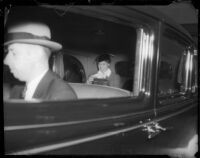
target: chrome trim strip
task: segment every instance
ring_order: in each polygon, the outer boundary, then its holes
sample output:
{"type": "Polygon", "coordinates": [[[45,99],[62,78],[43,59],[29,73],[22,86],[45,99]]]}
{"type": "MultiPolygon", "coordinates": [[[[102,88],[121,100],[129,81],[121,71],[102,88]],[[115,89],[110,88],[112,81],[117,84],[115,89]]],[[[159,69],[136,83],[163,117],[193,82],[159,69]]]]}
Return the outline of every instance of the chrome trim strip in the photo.
{"type": "Polygon", "coordinates": [[[66,122],[52,123],[41,124],[27,125],[22,125],[10,126],[6,126],[4,127],[4,131],[22,130],[28,129],[39,128],[53,127],[57,126],[61,126],[72,125],[84,123],[89,123],[105,120],[113,119],[117,119],[127,117],[134,115],[139,115],[147,113],[153,112],[153,110],[147,110],[147,111],[131,113],[122,115],[107,117],[99,118],[95,119],[91,119],[78,121],[70,121],[66,122]]]}
{"type": "Polygon", "coordinates": [[[121,133],[130,131],[141,127],[145,125],[145,124],[149,124],[155,121],[161,121],[169,118],[173,116],[175,116],[188,110],[194,107],[194,105],[187,107],[177,112],[164,117],[162,117],[158,119],[153,120],[147,123],[142,124],[122,129],[109,132],[108,132],[101,134],[89,137],[86,137],[81,139],[60,143],[49,145],[44,146],[31,149],[24,150],[17,152],[9,153],[6,155],[25,155],[36,154],[44,152],[46,152],[59,149],[70,146],[95,140],[107,137],[121,133]]]}
{"type": "Polygon", "coordinates": [[[171,109],[169,110],[175,110],[173,109],[179,108],[183,106],[183,107],[188,104],[193,102],[193,100],[187,100],[183,102],[177,104],[177,103],[173,103],[160,108],[157,108],[157,111],[160,112],[164,112],[168,110],[170,107],[171,109]],[[173,105],[175,104],[176,106],[173,105]]]}

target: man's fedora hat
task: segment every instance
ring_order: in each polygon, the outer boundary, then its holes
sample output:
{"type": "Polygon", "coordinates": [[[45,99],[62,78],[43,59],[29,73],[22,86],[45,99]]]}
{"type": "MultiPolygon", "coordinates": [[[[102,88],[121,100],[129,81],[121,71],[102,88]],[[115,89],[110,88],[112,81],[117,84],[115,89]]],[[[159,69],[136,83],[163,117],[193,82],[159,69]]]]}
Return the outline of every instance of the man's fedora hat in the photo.
{"type": "Polygon", "coordinates": [[[62,49],[62,45],[58,43],[51,40],[51,34],[50,29],[46,24],[31,22],[27,23],[26,21],[26,23],[22,23],[15,25],[12,26],[8,28],[7,38],[4,44],[5,46],[14,43],[20,43],[35,44],[47,47],[51,49],[53,51],[57,51],[61,49],[62,49]]]}

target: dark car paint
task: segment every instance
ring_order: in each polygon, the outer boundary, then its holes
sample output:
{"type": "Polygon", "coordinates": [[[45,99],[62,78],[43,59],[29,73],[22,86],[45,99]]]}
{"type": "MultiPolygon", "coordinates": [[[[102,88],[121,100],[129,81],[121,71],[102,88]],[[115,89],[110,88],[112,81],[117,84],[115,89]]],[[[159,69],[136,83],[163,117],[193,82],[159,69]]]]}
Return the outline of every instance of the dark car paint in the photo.
{"type": "MultiPolygon", "coordinates": [[[[131,98],[125,98],[123,99],[116,99],[92,100],[88,100],[61,102],[50,102],[26,104],[26,103],[11,104],[7,103],[4,110],[5,138],[6,144],[5,148],[7,154],[29,154],[37,154],[47,152],[44,147],[65,142],[66,146],[70,146],[105,137],[110,131],[110,136],[140,128],[144,126],[147,122],[139,123],[140,121],[144,121],[150,118],[155,121],[162,121],[176,116],[191,109],[196,107],[194,100],[188,100],[183,103],[170,104],[161,108],[157,109],[157,114],[156,118],[153,108],[145,108],[144,103],[139,100],[137,101],[131,98]],[[32,149],[37,148],[41,150],[32,151],[32,149]]],[[[51,151],[59,148],[49,150],[51,151]]]]}
{"type": "MultiPolygon", "coordinates": [[[[88,142],[77,145],[70,146],[62,148],[52,151],[44,152],[45,155],[52,154],[61,155],[74,153],[72,154],[77,155],[81,155],[79,154],[86,155],[95,154],[95,155],[99,154],[104,155],[116,154],[125,155],[134,155],[139,154],[143,156],[148,155],[168,155],[174,157],[182,153],[178,152],[175,152],[179,154],[173,154],[172,151],[176,151],[180,148],[181,149],[187,149],[188,143],[191,139],[196,133],[197,123],[197,119],[195,116],[197,113],[197,108],[192,108],[187,111],[173,117],[168,118],[160,121],[160,123],[164,127],[168,128],[167,131],[164,131],[152,139],[147,139],[147,133],[143,132],[141,127],[127,132],[123,132],[106,138],[88,142]]],[[[196,146],[197,149],[197,143],[196,146]]],[[[184,156],[187,157],[189,156],[184,156]]]]}
{"type": "Polygon", "coordinates": [[[142,102],[131,98],[126,98],[122,99],[118,99],[84,100],[79,100],[71,102],[56,102],[56,104],[52,102],[40,103],[33,103],[28,105],[25,103],[21,103],[13,105],[8,103],[5,108],[4,118],[5,128],[5,141],[9,140],[6,147],[6,151],[11,151],[18,148],[22,147],[15,143],[20,141],[22,146],[25,147],[31,146],[42,143],[42,144],[49,141],[52,143],[55,141],[60,141],[64,138],[67,138],[71,140],[75,139],[79,134],[82,138],[85,134],[96,133],[95,131],[99,131],[104,130],[110,126],[113,128],[113,123],[120,121],[127,120],[130,118],[135,118],[143,116],[147,117],[153,115],[153,112],[150,108],[144,111],[144,106],[142,102]],[[43,124],[53,124],[53,126],[49,128],[48,125],[46,126],[43,124]],[[21,139],[21,136],[25,134],[24,140],[21,139]],[[38,128],[38,126],[43,125],[45,126],[42,128],[38,128]],[[50,134],[45,134],[45,131],[50,132],[50,134]],[[35,124],[37,128],[31,127],[29,126],[34,126],[35,124]],[[54,124],[62,124],[58,126],[54,124]],[[63,134],[67,132],[67,135],[63,134]]]}

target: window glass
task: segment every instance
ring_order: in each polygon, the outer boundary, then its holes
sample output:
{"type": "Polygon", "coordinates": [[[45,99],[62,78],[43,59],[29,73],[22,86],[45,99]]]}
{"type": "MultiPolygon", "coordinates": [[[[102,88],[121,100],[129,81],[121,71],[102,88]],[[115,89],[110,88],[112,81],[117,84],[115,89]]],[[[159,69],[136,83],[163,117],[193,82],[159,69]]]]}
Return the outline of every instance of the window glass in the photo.
{"type": "Polygon", "coordinates": [[[63,54],[63,60],[64,68],[64,72],[63,79],[66,81],[76,83],[84,83],[86,79],[85,74],[85,72],[83,66],[79,60],[72,56],[71,55],[63,54]]]}
{"type": "Polygon", "coordinates": [[[192,92],[196,92],[198,87],[198,65],[197,61],[198,61],[197,53],[198,52],[194,51],[193,65],[192,78],[192,92]]]}
{"type": "MultiPolygon", "coordinates": [[[[131,26],[126,24],[122,21],[116,22],[112,20],[112,17],[107,19],[96,17],[83,15],[70,12],[61,18],[59,18],[55,11],[51,9],[37,9],[38,16],[34,13],[35,8],[31,8],[27,9],[22,7],[23,8],[18,8],[10,18],[10,23],[24,19],[24,12],[27,12],[28,18],[30,20],[40,21],[46,23],[52,29],[52,38],[62,44],[63,48],[61,51],[52,53],[49,62],[50,69],[58,75],[62,79],[69,82],[81,99],[89,97],[93,98],[97,97],[101,98],[110,97],[131,96],[132,92],[134,96],[138,97],[140,92],[150,91],[144,83],[151,82],[145,78],[150,78],[149,71],[150,67],[148,65],[152,60],[154,37],[147,32],[142,28],[138,29],[138,24],[131,23],[131,26]],[[102,54],[110,54],[111,56],[110,69],[112,73],[109,79],[109,86],[102,85],[88,86],[87,81],[90,76],[99,72],[99,68],[95,59],[102,54]]],[[[9,69],[4,68],[4,83],[11,84],[11,88],[19,84],[12,75],[6,75],[9,73],[9,69]]]]}
{"type": "Polygon", "coordinates": [[[160,61],[159,71],[158,80],[158,91],[159,95],[163,95],[172,94],[181,91],[181,86],[184,81],[184,71],[185,73],[184,67],[186,60],[186,56],[185,45],[183,45],[183,43],[178,41],[178,35],[176,38],[172,38],[166,34],[164,34],[163,39],[162,37],[160,52],[161,52],[160,61]]]}

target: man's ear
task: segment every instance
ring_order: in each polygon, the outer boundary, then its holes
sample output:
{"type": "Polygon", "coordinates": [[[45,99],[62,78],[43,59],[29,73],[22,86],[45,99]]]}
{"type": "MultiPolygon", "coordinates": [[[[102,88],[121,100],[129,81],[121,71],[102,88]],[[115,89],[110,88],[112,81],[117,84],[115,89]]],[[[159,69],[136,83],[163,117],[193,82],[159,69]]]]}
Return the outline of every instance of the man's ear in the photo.
{"type": "Polygon", "coordinates": [[[36,46],[32,46],[28,52],[28,56],[30,59],[31,61],[31,59],[34,60],[38,60],[38,57],[39,59],[42,55],[42,53],[43,53],[41,48],[36,46]]]}

